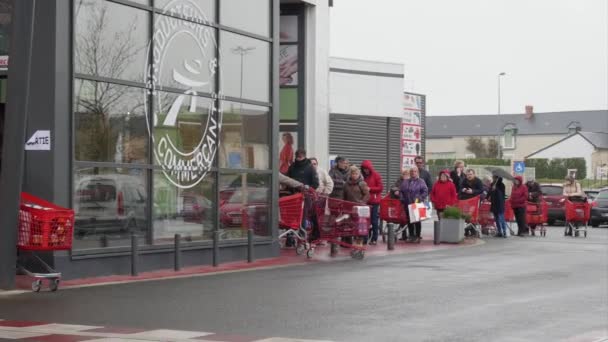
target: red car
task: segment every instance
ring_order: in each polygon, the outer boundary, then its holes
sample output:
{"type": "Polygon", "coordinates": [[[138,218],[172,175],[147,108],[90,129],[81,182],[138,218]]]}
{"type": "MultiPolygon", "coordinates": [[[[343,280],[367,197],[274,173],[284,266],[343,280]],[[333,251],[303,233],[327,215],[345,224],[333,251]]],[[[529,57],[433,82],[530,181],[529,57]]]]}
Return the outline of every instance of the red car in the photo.
{"type": "Polygon", "coordinates": [[[243,198],[243,191],[239,189],[235,191],[220,204],[220,221],[223,227],[228,228],[239,228],[243,226],[243,210],[246,206],[249,208],[257,208],[259,209],[255,210],[257,219],[262,219],[260,212],[266,212],[266,222],[268,215],[268,210],[269,192],[267,188],[248,188],[246,198],[243,198]],[[265,210],[260,210],[259,208],[265,208],[265,210]]]}
{"type": "Polygon", "coordinates": [[[556,221],[565,221],[565,207],[566,196],[563,195],[563,185],[553,184],[541,184],[540,187],[544,198],[548,205],[548,225],[554,225],[556,221]]]}

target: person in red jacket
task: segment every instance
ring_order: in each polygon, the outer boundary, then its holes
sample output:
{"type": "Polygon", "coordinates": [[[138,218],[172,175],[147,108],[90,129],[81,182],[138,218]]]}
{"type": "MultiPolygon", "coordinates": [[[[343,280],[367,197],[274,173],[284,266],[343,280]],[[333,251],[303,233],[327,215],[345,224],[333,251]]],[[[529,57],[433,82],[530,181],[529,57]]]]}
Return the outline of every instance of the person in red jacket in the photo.
{"type": "Polygon", "coordinates": [[[376,245],[379,231],[379,205],[382,197],[383,187],[383,183],[382,178],[379,173],[375,170],[371,161],[369,160],[363,160],[361,167],[364,179],[370,190],[370,198],[368,201],[368,205],[370,205],[371,211],[371,221],[372,229],[370,233],[371,234],[370,245],[376,245]]]}
{"type": "Polygon", "coordinates": [[[446,207],[454,205],[457,203],[458,199],[456,188],[453,182],[450,181],[450,170],[444,170],[439,173],[439,182],[435,183],[432,189],[430,196],[432,202],[437,212],[438,218],[440,221],[443,212],[446,207]]]}
{"type": "Polygon", "coordinates": [[[526,217],[526,212],[528,197],[528,191],[527,187],[523,183],[523,178],[520,176],[516,176],[513,182],[513,186],[510,199],[517,223],[518,227],[517,235],[521,237],[527,232],[526,217]]]}

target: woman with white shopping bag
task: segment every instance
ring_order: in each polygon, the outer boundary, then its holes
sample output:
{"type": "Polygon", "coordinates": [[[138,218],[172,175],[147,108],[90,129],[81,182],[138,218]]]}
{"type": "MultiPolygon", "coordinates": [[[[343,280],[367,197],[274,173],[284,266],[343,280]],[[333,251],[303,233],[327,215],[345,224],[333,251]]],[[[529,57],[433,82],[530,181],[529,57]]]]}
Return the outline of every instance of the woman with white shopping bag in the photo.
{"type": "Polygon", "coordinates": [[[428,189],[425,182],[419,176],[419,171],[417,167],[412,167],[410,170],[410,179],[404,180],[401,186],[401,201],[408,216],[409,222],[409,237],[408,241],[414,243],[420,243],[421,239],[421,220],[425,219],[427,207],[423,204],[428,195],[428,189]]]}

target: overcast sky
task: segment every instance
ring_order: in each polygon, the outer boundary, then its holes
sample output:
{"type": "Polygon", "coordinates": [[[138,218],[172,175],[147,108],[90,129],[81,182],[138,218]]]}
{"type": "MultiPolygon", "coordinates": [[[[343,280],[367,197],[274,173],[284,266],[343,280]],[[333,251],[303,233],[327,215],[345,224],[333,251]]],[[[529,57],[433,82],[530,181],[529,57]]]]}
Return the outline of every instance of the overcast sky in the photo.
{"type": "Polygon", "coordinates": [[[404,89],[427,95],[427,114],[432,115],[497,114],[497,75],[503,71],[508,74],[502,80],[502,113],[522,113],[526,104],[533,105],[536,112],[608,109],[608,0],[335,0],[331,13],[331,55],[335,56],[403,63],[405,67],[404,89]]]}

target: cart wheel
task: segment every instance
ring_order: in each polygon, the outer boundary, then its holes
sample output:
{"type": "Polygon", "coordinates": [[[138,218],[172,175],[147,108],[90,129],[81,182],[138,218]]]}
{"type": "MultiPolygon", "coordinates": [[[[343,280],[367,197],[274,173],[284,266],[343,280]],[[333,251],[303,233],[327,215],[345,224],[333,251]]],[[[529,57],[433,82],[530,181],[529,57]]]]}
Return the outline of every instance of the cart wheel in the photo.
{"type": "Polygon", "coordinates": [[[32,283],[32,290],[35,292],[39,292],[41,290],[42,284],[42,280],[37,280],[32,283]]]}
{"type": "Polygon", "coordinates": [[[308,250],[306,254],[308,259],[312,259],[312,256],[313,258],[315,252],[314,248],[312,248],[308,250]]]}
{"type": "Polygon", "coordinates": [[[587,231],[584,232],[584,237],[587,238],[587,231]]]}
{"type": "Polygon", "coordinates": [[[364,259],[365,254],[363,250],[355,250],[357,251],[353,251],[352,256],[353,259],[360,260],[364,259]]]}
{"type": "Polygon", "coordinates": [[[53,292],[57,291],[59,286],[60,280],[61,279],[54,279],[50,281],[49,286],[50,290],[53,292]]]}
{"type": "Polygon", "coordinates": [[[306,249],[306,245],[304,243],[300,243],[296,248],[296,254],[299,255],[303,255],[305,253],[306,249]]]}

